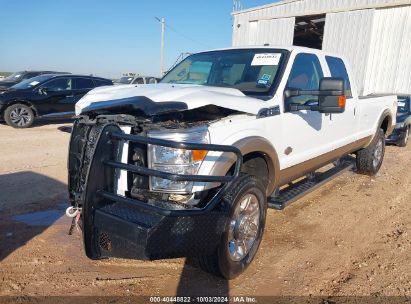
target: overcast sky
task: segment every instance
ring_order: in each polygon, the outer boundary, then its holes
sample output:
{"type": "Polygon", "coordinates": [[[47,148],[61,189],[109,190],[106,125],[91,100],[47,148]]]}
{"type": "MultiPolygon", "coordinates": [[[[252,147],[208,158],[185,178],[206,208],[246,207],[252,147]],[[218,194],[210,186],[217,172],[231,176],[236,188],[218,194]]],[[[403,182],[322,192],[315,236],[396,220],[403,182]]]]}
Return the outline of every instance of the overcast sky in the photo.
{"type": "MultiPolygon", "coordinates": [[[[160,39],[161,27],[155,16],[166,18],[165,60],[166,69],[172,65],[179,55],[184,52],[194,52],[207,49],[226,47],[231,46],[232,24],[231,13],[233,4],[232,0],[207,0],[202,1],[188,0],[160,0],[156,1],[126,0],[38,0],[34,1],[20,0],[0,0],[0,71],[15,71],[29,69],[47,69],[117,78],[123,73],[128,72],[151,75],[159,75],[160,57],[160,39]]],[[[276,2],[273,0],[242,0],[242,5],[246,8],[276,2]]]]}

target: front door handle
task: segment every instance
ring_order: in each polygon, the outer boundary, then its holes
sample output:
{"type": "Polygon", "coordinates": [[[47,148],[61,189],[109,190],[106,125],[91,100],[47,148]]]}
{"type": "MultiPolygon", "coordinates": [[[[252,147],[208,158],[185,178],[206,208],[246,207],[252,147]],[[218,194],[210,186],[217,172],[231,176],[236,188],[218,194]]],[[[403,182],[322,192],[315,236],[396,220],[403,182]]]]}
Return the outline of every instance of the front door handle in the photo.
{"type": "Polygon", "coordinates": [[[66,95],[66,98],[70,98],[75,96],[74,95],[66,95]]]}

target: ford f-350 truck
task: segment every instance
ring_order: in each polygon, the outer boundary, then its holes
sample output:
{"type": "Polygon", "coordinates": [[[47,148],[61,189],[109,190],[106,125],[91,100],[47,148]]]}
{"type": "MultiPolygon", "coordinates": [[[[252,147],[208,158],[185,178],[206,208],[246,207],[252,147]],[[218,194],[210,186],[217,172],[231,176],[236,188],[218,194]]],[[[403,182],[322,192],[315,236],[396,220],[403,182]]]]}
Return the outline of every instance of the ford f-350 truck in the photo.
{"type": "Polygon", "coordinates": [[[168,73],[157,85],[95,88],[76,104],[76,118],[71,136],[68,162],[70,199],[72,206],[68,213],[79,221],[83,231],[85,251],[89,258],[118,257],[140,259],[158,259],[180,257],[196,258],[203,269],[230,279],[242,273],[252,261],[260,244],[264,229],[268,203],[278,195],[280,188],[350,154],[355,155],[357,172],[372,175],[377,173],[383,161],[386,137],[394,129],[397,105],[395,96],[359,97],[346,60],[339,56],[312,49],[296,47],[254,47],[250,48],[233,48],[199,53],[189,56],[168,73]]]}

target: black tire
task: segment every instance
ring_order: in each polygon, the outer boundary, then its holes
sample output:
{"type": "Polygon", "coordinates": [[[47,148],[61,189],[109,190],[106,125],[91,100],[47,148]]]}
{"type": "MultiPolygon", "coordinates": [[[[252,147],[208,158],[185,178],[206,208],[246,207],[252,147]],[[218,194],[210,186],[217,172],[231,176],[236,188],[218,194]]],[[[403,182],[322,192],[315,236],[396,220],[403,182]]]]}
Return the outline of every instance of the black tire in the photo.
{"type": "Polygon", "coordinates": [[[30,127],[33,123],[34,119],[34,113],[32,109],[28,106],[24,104],[13,104],[5,109],[4,114],[4,119],[6,123],[10,126],[14,128],[26,128],[30,127]]]}
{"type": "Polygon", "coordinates": [[[372,142],[368,147],[358,151],[356,159],[357,168],[357,172],[363,174],[372,176],[377,174],[377,173],[381,167],[384,158],[385,150],[385,134],[383,130],[379,129],[372,142]]]}
{"type": "MultiPolygon", "coordinates": [[[[226,224],[225,230],[223,234],[219,245],[214,255],[210,256],[205,256],[198,258],[199,266],[205,271],[222,277],[229,280],[236,277],[246,270],[254,258],[260,245],[263,234],[265,224],[267,209],[267,199],[265,193],[265,188],[262,182],[255,176],[244,174],[239,177],[232,185],[226,195],[222,203],[223,206],[227,206],[229,215],[226,224]],[[253,205],[259,207],[256,213],[255,208],[253,213],[258,214],[258,227],[253,231],[256,231],[254,240],[245,255],[240,259],[234,260],[228,246],[234,244],[237,240],[235,235],[237,230],[239,235],[249,233],[254,234],[251,230],[237,228],[240,227],[249,220],[243,213],[238,214],[238,210],[241,210],[241,205],[247,197],[253,198],[253,205]],[[236,217],[244,220],[235,221],[236,217]],[[237,223],[233,226],[233,222],[237,223]]],[[[247,207],[250,203],[251,199],[247,203],[247,207]]]]}
{"type": "Polygon", "coordinates": [[[406,147],[408,142],[409,136],[410,126],[407,126],[405,131],[404,132],[404,136],[403,138],[398,144],[399,147],[406,147]]]}

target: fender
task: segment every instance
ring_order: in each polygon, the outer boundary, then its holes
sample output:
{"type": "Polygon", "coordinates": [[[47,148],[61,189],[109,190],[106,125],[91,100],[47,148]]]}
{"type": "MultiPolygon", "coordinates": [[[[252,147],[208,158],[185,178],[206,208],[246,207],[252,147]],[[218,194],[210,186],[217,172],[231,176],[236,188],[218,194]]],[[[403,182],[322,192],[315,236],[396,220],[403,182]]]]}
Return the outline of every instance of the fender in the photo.
{"type": "Polygon", "coordinates": [[[36,118],[37,116],[38,118],[38,112],[37,110],[32,103],[29,102],[24,100],[13,100],[10,102],[2,108],[1,113],[1,114],[4,113],[4,112],[6,108],[15,104],[23,104],[31,108],[36,118]]]}
{"type": "Polygon", "coordinates": [[[393,120],[391,113],[391,112],[389,109],[385,109],[382,113],[378,122],[376,126],[377,126],[374,133],[371,137],[371,138],[364,147],[365,148],[366,148],[371,144],[375,137],[377,133],[378,128],[381,128],[382,124],[383,124],[384,120],[388,118],[388,122],[386,131],[385,132],[386,136],[390,135],[393,131],[395,127],[396,126],[392,124],[393,120]]]}
{"type": "MultiPolygon", "coordinates": [[[[242,139],[236,142],[232,145],[238,148],[241,152],[243,156],[252,153],[261,153],[264,157],[268,167],[269,174],[268,179],[268,183],[266,191],[266,195],[270,196],[273,192],[279,185],[280,179],[279,180],[280,166],[278,156],[276,151],[270,142],[266,139],[262,137],[254,136],[250,136],[242,139]]],[[[226,175],[234,164],[235,160],[234,156],[229,153],[222,153],[215,162],[210,172],[211,175],[226,175]]]]}

